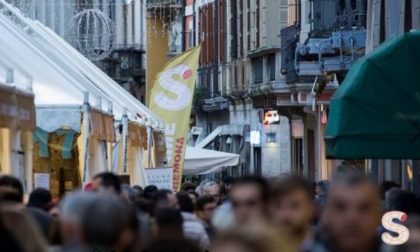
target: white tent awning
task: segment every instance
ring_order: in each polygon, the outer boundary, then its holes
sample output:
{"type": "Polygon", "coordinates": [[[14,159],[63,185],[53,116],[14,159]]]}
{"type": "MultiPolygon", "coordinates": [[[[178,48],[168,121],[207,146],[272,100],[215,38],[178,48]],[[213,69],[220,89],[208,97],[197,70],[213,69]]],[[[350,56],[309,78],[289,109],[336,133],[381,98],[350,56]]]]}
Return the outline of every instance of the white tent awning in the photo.
{"type": "Polygon", "coordinates": [[[204,149],[192,147],[187,146],[186,151],[184,165],[184,175],[200,175],[220,172],[223,167],[234,166],[238,165],[239,161],[239,155],[230,153],[223,152],[204,149]]]}

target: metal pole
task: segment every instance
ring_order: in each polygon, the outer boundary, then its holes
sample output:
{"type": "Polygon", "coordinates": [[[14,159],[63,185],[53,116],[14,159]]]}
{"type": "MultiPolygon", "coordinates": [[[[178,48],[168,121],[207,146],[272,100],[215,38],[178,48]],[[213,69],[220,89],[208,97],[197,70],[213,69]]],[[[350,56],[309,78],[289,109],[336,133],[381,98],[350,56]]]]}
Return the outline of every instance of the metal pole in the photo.
{"type": "Polygon", "coordinates": [[[89,157],[90,159],[89,150],[89,137],[90,125],[89,104],[89,93],[85,93],[84,100],[84,104],[82,109],[83,117],[83,135],[84,139],[83,140],[84,146],[83,161],[84,159],[83,166],[84,164],[83,171],[83,175],[82,179],[83,183],[87,183],[89,176],[89,157]]]}
{"type": "Polygon", "coordinates": [[[127,160],[128,138],[128,123],[127,108],[124,108],[124,114],[122,120],[122,141],[123,149],[122,168],[122,173],[125,174],[127,173],[127,160]]]}

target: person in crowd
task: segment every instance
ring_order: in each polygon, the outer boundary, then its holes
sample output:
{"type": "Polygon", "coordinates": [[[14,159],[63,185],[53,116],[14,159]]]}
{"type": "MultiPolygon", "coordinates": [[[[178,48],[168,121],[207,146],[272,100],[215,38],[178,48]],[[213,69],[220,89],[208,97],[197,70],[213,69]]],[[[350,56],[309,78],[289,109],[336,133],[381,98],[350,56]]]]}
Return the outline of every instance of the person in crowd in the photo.
{"type": "Polygon", "coordinates": [[[128,202],[134,202],[136,199],[136,194],[134,190],[130,185],[126,184],[122,184],[121,187],[121,196],[128,202]]]}
{"type": "Polygon", "coordinates": [[[137,185],[133,186],[132,187],[132,191],[133,189],[135,199],[133,200],[135,201],[140,199],[143,198],[144,194],[143,196],[144,193],[143,188],[141,186],[137,185]]]}
{"type": "Polygon", "coordinates": [[[149,185],[145,187],[143,193],[143,197],[148,200],[151,200],[158,191],[158,188],[154,185],[149,185]]]}
{"type": "Polygon", "coordinates": [[[196,204],[197,200],[199,197],[198,193],[196,191],[192,190],[193,191],[188,191],[188,195],[192,201],[194,205],[196,204]]]}
{"type": "Polygon", "coordinates": [[[182,191],[186,192],[195,191],[196,187],[192,182],[187,182],[183,183],[181,190],[182,191]]]}
{"type": "Polygon", "coordinates": [[[155,213],[158,209],[165,208],[170,208],[179,209],[179,206],[177,198],[170,190],[162,189],[158,190],[153,196],[153,200],[154,206],[153,208],[155,213]]]}
{"type": "Polygon", "coordinates": [[[333,181],[331,185],[329,195],[324,208],[321,218],[321,229],[311,242],[306,243],[304,251],[331,251],[352,252],[356,251],[361,252],[372,252],[381,251],[381,245],[380,241],[376,235],[376,228],[381,224],[381,210],[379,194],[375,185],[364,175],[357,173],[344,173],[337,176],[333,181]]]}
{"type": "Polygon", "coordinates": [[[203,224],[197,217],[194,213],[194,205],[191,199],[187,193],[183,192],[180,192],[176,195],[179,203],[180,209],[183,219],[183,230],[185,238],[189,239],[198,244],[202,251],[206,251],[209,250],[210,244],[209,238],[203,224]]]}
{"type": "Polygon", "coordinates": [[[314,208],[313,195],[311,189],[311,184],[303,178],[296,176],[284,176],[275,180],[271,183],[268,204],[268,208],[270,223],[280,228],[291,236],[297,239],[297,242],[301,243],[309,236],[312,220],[313,220],[315,207],[314,208]]]}
{"type": "Polygon", "coordinates": [[[223,200],[227,200],[227,196],[229,195],[231,188],[232,185],[234,181],[234,177],[230,176],[228,176],[223,179],[224,195],[225,196],[223,200]]]}
{"type": "Polygon", "coordinates": [[[401,211],[406,213],[409,214],[413,213],[416,214],[420,211],[418,202],[415,194],[410,192],[403,191],[402,189],[396,188],[392,188],[386,192],[385,207],[385,211],[401,211]]]}
{"type": "Polygon", "coordinates": [[[202,222],[204,226],[208,236],[210,240],[213,240],[215,233],[211,222],[215,212],[217,205],[216,201],[212,196],[206,195],[208,196],[203,196],[197,199],[195,211],[196,215],[202,222]]]}
{"type": "Polygon", "coordinates": [[[161,208],[156,211],[155,215],[155,219],[154,236],[163,239],[184,239],[183,224],[183,219],[180,211],[176,209],[172,208],[161,208]]]}
{"type": "Polygon", "coordinates": [[[236,223],[245,224],[256,221],[264,221],[266,212],[265,211],[265,205],[267,201],[268,195],[268,185],[264,178],[252,176],[246,176],[236,179],[232,186],[230,196],[233,208],[236,223]]]}
{"type": "Polygon", "coordinates": [[[401,188],[401,185],[393,181],[383,181],[379,186],[380,199],[383,201],[385,201],[385,197],[387,192],[392,189],[395,188],[401,188]]]}
{"type": "Polygon", "coordinates": [[[222,189],[220,185],[215,181],[208,181],[210,182],[206,182],[202,187],[202,196],[207,195],[209,195],[213,197],[219,205],[221,203],[222,195],[222,189]]]}
{"type": "Polygon", "coordinates": [[[92,187],[93,185],[93,191],[98,192],[104,192],[102,191],[110,192],[114,194],[119,195],[121,194],[121,184],[119,178],[114,174],[110,172],[104,172],[98,174],[93,178],[93,182],[92,187]]]}
{"type": "MultiPolygon", "coordinates": [[[[23,198],[24,194],[23,187],[21,183],[18,179],[11,176],[4,175],[0,177],[0,190],[10,191],[6,194],[6,198],[13,199],[14,203],[21,204],[23,203],[23,198]]],[[[25,209],[30,216],[35,219],[36,223],[41,230],[46,240],[49,235],[51,227],[53,223],[53,218],[45,211],[38,208],[32,207],[28,207],[25,209]]]]}
{"type": "Polygon", "coordinates": [[[43,188],[36,188],[30,193],[29,198],[27,205],[29,207],[37,208],[42,210],[48,212],[53,205],[52,198],[50,191],[43,188]]]}
{"type": "Polygon", "coordinates": [[[322,180],[316,183],[316,193],[315,204],[316,208],[317,216],[320,216],[322,212],[324,206],[327,199],[329,187],[329,181],[325,180],[322,180]]]}
{"type": "Polygon", "coordinates": [[[75,192],[65,197],[61,205],[61,230],[64,244],[63,251],[110,251],[114,250],[119,251],[125,251],[129,245],[133,244],[135,235],[128,233],[131,231],[130,222],[130,213],[127,206],[122,199],[108,192],[99,194],[84,192],[75,192]]]}
{"type": "Polygon", "coordinates": [[[0,251],[15,252],[30,252],[34,251],[39,252],[48,252],[48,247],[45,239],[39,231],[39,229],[36,224],[26,211],[23,205],[7,203],[3,202],[0,206],[0,251]]]}

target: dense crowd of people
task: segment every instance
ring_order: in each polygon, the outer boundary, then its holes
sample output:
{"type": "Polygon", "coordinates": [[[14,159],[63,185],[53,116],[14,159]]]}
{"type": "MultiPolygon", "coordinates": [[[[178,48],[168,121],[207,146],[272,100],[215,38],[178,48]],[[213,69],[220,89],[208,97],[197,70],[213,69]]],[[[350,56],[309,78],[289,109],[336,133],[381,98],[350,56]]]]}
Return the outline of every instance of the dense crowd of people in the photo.
{"type": "Polygon", "coordinates": [[[278,251],[331,252],[420,251],[420,237],[419,200],[416,194],[402,190],[398,184],[388,181],[381,184],[379,188],[366,176],[356,173],[340,173],[330,181],[311,183],[300,177],[288,175],[268,179],[252,176],[234,178],[228,177],[221,181],[205,181],[198,185],[188,182],[184,183],[180,192],[174,192],[151,185],[144,188],[121,184],[118,177],[111,173],[102,173],[95,176],[92,182],[80,191],[69,192],[60,199],[53,199],[49,191],[41,188],[34,189],[25,201],[23,186],[17,178],[5,175],[0,177],[0,251],[77,251],[96,251],[193,252],[207,251],[218,252],[271,252],[278,251]],[[388,246],[381,241],[381,234],[386,231],[380,224],[384,211],[398,210],[407,213],[409,219],[404,223],[410,231],[410,238],[406,244],[399,246],[388,246]]]}

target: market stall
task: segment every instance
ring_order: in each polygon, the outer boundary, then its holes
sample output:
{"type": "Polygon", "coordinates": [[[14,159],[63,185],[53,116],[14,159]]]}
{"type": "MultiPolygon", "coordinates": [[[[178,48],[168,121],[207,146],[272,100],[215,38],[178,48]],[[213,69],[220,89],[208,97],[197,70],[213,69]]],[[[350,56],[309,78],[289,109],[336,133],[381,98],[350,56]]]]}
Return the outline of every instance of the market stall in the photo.
{"type": "Polygon", "coordinates": [[[11,81],[13,70],[0,65],[0,174],[9,174],[21,179],[22,184],[27,188],[28,181],[30,183],[31,165],[31,150],[32,146],[31,135],[35,125],[35,121],[34,98],[32,93],[26,90],[20,90],[6,83],[11,81]]]}
{"type": "Polygon", "coordinates": [[[201,175],[214,173],[221,172],[224,167],[234,166],[238,165],[240,156],[237,154],[228,153],[224,152],[216,151],[194,147],[187,146],[186,150],[186,154],[184,164],[184,175],[201,175]]]}

